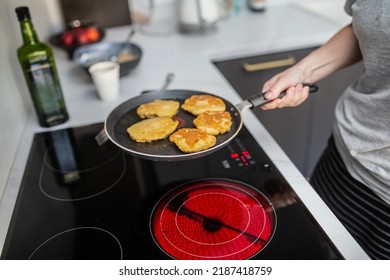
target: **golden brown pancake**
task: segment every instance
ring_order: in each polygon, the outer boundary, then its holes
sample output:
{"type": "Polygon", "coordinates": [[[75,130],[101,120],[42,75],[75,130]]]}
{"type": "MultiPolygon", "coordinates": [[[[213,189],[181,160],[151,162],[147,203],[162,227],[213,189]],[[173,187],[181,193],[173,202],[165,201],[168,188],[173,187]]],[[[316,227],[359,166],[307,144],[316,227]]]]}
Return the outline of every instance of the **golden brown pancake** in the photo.
{"type": "Polygon", "coordinates": [[[133,140],[139,142],[149,142],[166,138],[168,136],[174,132],[177,127],[179,122],[175,121],[168,117],[155,117],[157,118],[146,119],[136,123],[129,127],[127,130],[128,133],[133,140]]]}
{"type": "Polygon", "coordinates": [[[197,152],[210,148],[216,144],[216,137],[198,129],[194,128],[182,128],[177,131],[170,136],[169,140],[177,145],[180,150],[186,153],[190,153],[197,152]]]}
{"type": "Polygon", "coordinates": [[[231,127],[232,123],[231,115],[226,111],[222,112],[205,112],[199,115],[195,118],[193,122],[196,127],[201,130],[213,135],[223,134],[229,131],[231,127]]]}
{"type": "Polygon", "coordinates": [[[179,108],[180,104],[179,102],[171,100],[165,100],[157,99],[150,102],[142,104],[137,109],[137,115],[142,118],[166,117],[170,117],[174,116],[177,112],[179,108]]]}
{"type": "Polygon", "coordinates": [[[182,109],[187,111],[196,116],[202,113],[207,111],[218,112],[222,112],[226,110],[226,106],[223,100],[220,98],[213,96],[205,94],[203,95],[194,95],[186,99],[181,107],[182,109]]]}

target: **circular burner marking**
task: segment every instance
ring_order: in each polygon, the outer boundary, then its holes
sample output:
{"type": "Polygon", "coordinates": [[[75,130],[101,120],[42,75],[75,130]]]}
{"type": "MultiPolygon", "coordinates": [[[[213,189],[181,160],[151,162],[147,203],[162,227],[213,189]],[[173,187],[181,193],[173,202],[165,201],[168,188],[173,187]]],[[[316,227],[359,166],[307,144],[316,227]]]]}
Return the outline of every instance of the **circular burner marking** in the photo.
{"type": "Polygon", "coordinates": [[[123,257],[123,249],[118,239],[111,233],[105,229],[94,227],[78,227],[76,228],[68,229],[51,237],[34,250],[28,259],[45,260],[94,260],[103,259],[101,260],[117,259],[121,260],[123,257]]]}
{"type": "Polygon", "coordinates": [[[39,186],[43,194],[52,199],[60,201],[79,201],[95,197],[113,188],[122,179],[126,172],[126,162],[123,152],[119,152],[108,162],[112,165],[107,169],[105,163],[94,169],[83,170],[79,172],[80,180],[66,184],[59,181],[62,175],[63,174],[52,169],[48,169],[44,163],[42,164],[39,182],[39,186]]]}

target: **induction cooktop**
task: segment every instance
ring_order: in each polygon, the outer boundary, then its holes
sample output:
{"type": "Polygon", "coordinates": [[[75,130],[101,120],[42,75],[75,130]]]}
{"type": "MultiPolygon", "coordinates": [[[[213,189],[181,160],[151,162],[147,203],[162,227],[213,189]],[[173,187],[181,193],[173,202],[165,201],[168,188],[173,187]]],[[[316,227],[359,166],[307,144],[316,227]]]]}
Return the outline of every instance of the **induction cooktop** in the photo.
{"type": "Polygon", "coordinates": [[[131,260],[200,259],[214,260],[225,259],[342,259],[342,256],[299,198],[245,127],[240,132],[227,146],[202,158],[177,162],[155,161],[138,158],[121,150],[109,141],[100,147],[93,138],[103,127],[102,123],[43,132],[35,135],[2,253],[0,259],[72,259],[127,259],[131,260]]]}

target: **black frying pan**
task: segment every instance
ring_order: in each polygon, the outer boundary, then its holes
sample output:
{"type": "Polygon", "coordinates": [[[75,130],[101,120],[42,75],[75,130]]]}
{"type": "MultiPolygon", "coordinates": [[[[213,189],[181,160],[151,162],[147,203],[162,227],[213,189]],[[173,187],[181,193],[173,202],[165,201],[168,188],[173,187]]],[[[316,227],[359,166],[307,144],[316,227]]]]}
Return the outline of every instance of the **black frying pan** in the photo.
{"type": "MultiPolygon", "coordinates": [[[[259,94],[249,98],[238,105],[234,105],[218,95],[226,104],[226,110],[231,114],[232,120],[232,125],[230,131],[224,134],[216,136],[217,140],[216,145],[206,150],[193,153],[184,153],[172,142],[168,138],[147,143],[139,143],[131,139],[127,132],[127,128],[137,122],[142,120],[136,113],[138,106],[156,99],[166,99],[178,101],[180,105],[184,103],[184,100],[194,95],[208,94],[214,96],[213,94],[190,90],[161,90],[150,92],[136,97],[124,102],[117,107],[110,113],[105,122],[105,132],[108,138],[116,145],[127,152],[136,156],[148,159],[155,160],[174,161],[198,158],[212,153],[228,144],[239,132],[243,124],[241,112],[248,108],[254,108],[270,101],[264,98],[263,94],[259,94]]],[[[178,129],[183,127],[190,128],[194,128],[193,121],[195,116],[179,108],[179,112],[172,118],[179,121],[178,129]]],[[[317,91],[317,85],[310,85],[310,92],[317,91]]],[[[283,92],[280,97],[285,96],[283,92]]]]}

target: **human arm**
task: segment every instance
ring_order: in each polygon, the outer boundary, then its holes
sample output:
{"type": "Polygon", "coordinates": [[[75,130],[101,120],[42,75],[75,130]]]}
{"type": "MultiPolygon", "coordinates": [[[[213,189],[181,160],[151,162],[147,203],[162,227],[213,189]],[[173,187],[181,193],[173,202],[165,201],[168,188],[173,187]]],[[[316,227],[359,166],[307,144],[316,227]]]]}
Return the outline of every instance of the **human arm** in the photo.
{"type": "Polygon", "coordinates": [[[274,100],[262,106],[263,110],[278,108],[298,106],[307,99],[309,92],[309,87],[302,87],[302,83],[314,83],[342,68],[346,67],[355,63],[361,59],[361,54],[358,41],[356,37],[351,24],[349,24],[336,33],[331,39],[322,46],[315,50],[293,66],[276,75],[266,82],[263,86],[262,92],[268,92],[265,96],[268,99],[274,100]],[[286,95],[282,98],[277,98],[282,90],[286,90],[286,95]]]}

